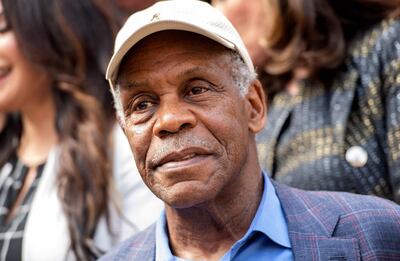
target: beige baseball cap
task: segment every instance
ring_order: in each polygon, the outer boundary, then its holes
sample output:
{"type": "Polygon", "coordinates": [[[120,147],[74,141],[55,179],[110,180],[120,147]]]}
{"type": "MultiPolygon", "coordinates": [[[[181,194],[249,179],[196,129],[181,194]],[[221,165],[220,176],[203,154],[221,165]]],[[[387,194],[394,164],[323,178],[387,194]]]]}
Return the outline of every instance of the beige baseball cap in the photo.
{"type": "Polygon", "coordinates": [[[166,30],[179,30],[191,32],[199,34],[209,38],[232,50],[237,51],[251,72],[254,72],[254,67],[247,50],[241,38],[236,30],[226,17],[219,11],[207,3],[196,0],[168,0],[158,2],[152,6],[142,11],[132,14],[128,19],[117,35],[114,49],[114,53],[109,63],[106,74],[106,78],[109,82],[111,87],[113,88],[117,77],[120,63],[129,50],[137,43],[144,38],[154,33],[166,30]]]}

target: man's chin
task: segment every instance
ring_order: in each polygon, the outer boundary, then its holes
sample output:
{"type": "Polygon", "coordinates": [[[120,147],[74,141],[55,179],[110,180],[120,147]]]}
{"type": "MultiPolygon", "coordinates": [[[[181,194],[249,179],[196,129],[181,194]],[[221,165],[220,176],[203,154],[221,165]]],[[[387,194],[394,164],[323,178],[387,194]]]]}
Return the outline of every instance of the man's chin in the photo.
{"type": "Polygon", "coordinates": [[[167,202],[166,200],[165,204],[169,207],[178,210],[182,210],[192,208],[194,208],[203,203],[203,201],[191,200],[170,200],[167,202]]]}
{"type": "Polygon", "coordinates": [[[207,202],[215,198],[214,192],[210,191],[201,189],[198,185],[196,186],[193,184],[187,184],[190,183],[196,183],[194,182],[180,182],[185,184],[176,184],[171,188],[167,188],[168,193],[164,195],[161,192],[160,197],[169,207],[176,209],[185,209],[189,208],[196,207],[207,202]]]}

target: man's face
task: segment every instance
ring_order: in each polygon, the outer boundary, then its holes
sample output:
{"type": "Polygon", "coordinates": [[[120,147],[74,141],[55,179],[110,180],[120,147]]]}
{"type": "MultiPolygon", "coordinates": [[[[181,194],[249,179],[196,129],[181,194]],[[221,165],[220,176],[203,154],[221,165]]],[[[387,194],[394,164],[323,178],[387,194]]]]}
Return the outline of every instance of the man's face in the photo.
{"type": "Polygon", "coordinates": [[[118,81],[121,89],[122,104],[125,116],[124,130],[130,143],[140,173],[147,186],[160,198],[169,205],[180,208],[190,207],[216,198],[224,188],[238,176],[247,159],[249,138],[254,136],[248,126],[248,116],[251,110],[232,80],[231,56],[225,48],[204,37],[189,33],[176,31],[168,31],[150,35],[135,46],[121,64],[118,81]]]}

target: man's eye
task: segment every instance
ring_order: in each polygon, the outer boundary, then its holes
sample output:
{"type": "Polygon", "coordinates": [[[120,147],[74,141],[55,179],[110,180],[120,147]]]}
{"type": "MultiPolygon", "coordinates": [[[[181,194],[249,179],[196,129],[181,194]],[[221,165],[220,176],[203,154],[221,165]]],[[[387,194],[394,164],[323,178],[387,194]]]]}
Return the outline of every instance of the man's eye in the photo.
{"type": "Polygon", "coordinates": [[[125,112],[126,115],[129,115],[133,113],[140,113],[144,112],[150,108],[153,104],[151,101],[141,99],[141,101],[135,100],[129,103],[130,104],[126,107],[125,112]]]}
{"type": "Polygon", "coordinates": [[[145,110],[151,106],[153,104],[149,101],[143,101],[138,103],[134,106],[133,111],[141,111],[145,110]]]}
{"type": "Polygon", "coordinates": [[[197,95],[205,92],[208,91],[208,88],[202,87],[193,87],[189,90],[188,94],[191,95],[197,95]]]}

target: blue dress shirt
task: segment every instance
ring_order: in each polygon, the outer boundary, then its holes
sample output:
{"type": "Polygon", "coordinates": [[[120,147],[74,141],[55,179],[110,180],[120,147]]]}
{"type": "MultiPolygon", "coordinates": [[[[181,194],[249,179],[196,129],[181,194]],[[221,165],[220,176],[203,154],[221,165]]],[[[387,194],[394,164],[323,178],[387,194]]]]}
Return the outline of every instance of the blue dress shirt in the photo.
{"type": "MultiPolygon", "coordinates": [[[[246,234],[231,247],[220,260],[223,261],[233,260],[237,261],[241,260],[245,261],[274,260],[279,261],[294,260],[288,233],[287,224],[284,214],[274,188],[267,175],[263,172],[264,191],[258,208],[255,216],[246,234]]],[[[165,212],[163,212],[156,225],[156,261],[185,261],[183,259],[173,256],[169,246],[168,236],[166,230],[166,221],[165,212]]]]}

